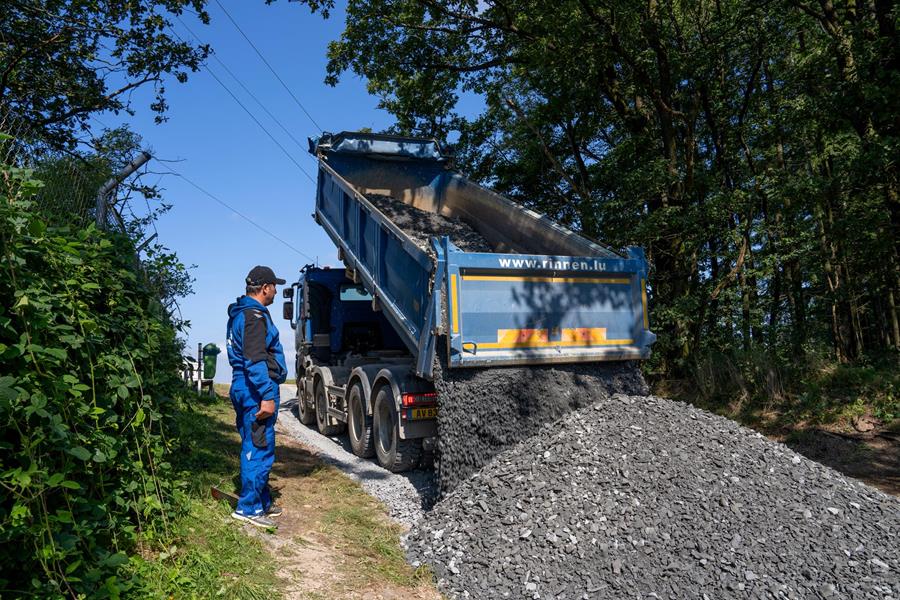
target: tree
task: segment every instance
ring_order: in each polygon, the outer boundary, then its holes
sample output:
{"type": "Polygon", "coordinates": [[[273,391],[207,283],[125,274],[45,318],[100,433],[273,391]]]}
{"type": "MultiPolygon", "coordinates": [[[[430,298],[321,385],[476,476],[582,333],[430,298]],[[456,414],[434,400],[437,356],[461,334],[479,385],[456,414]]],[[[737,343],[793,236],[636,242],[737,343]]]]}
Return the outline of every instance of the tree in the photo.
{"type": "Polygon", "coordinates": [[[585,232],[617,245],[645,245],[650,259],[654,328],[661,332],[657,368],[666,375],[683,375],[702,352],[763,352],[782,362],[801,362],[805,352],[829,347],[837,361],[851,361],[900,346],[896,301],[898,293],[897,122],[894,101],[900,76],[891,3],[833,5],[831,1],[783,0],[755,3],[726,0],[677,3],[670,0],[457,1],[443,0],[350,0],[344,34],[330,46],[327,81],[334,84],[346,70],[367,78],[369,89],[396,118],[394,131],[448,138],[458,135],[457,154],[462,169],[515,199],[585,232]],[[455,112],[459,94],[478,93],[487,106],[482,114],[465,117],[455,112]]]}
{"type": "Polygon", "coordinates": [[[143,86],[152,86],[156,96],[150,108],[162,119],[167,108],[165,97],[166,75],[184,83],[189,72],[197,70],[209,51],[208,47],[191,45],[169,34],[169,17],[192,8],[204,22],[208,22],[204,0],[154,0],[147,2],[80,0],[5,0],[0,7],[0,108],[28,121],[46,134],[46,140],[58,149],[72,149],[80,133],[88,127],[89,114],[100,111],[132,111],[131,97],[134,91],[143,86]]]}

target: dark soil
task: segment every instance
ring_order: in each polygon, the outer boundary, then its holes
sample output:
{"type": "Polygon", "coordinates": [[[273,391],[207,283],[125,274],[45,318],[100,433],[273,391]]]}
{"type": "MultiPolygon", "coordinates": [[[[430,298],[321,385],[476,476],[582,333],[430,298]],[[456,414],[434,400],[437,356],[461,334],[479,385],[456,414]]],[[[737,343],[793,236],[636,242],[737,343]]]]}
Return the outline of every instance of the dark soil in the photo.
{"type": "Polygon", "coordinates": [[[875,431],[868,433],[837,433],[816,428],[794,430],[786,435],[776,437],[792,449],[806,457],[828,466],[843,474],[858,479],[887,493],[900,497],[900,440],[896,434],[882,431],[875,431]]]}

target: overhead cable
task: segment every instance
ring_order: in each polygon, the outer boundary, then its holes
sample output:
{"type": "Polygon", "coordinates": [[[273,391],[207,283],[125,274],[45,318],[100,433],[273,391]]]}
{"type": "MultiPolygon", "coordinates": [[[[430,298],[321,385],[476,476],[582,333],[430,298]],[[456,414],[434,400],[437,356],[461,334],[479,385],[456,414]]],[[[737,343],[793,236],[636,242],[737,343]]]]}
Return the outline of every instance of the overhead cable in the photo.
{"type": "Polygon", "coordinates": [[[243,219],[267,235],[271,237],[293,251],[307,259],[315,261],[315,259],[307,254],[301,251],[280,237],[265,228],[248,216],[242,213],[201,186],[182,174],[176,171],[166,163],[167,172],[180,178],[193,187],[224,207],[230,210],[243,219]]]}
{"type": "MultiPolygon", "coordinates": [[[[242,81],[237,76],[218,56],[215,52],[210,55],[232,78],[260,107],[305,154],[307,149],[305,145],[298,140],[288,129],[242,81]]],[[[204,44],[203,40],[178,16],[177,18],[182,25],[193,37],[196,41],[202,45],[204,44]]]]}
{"type": "MultiPolygon", "coordinates": [[[[314,184],[317,182],[296,160],[275,137],[231,90],[215,73],[207,63],[202,66],[248,115],[257,125],[279,148],[292,163],[314,184]]],[[[171,32],[182,41],[185,41],[175,30],[170,27],[171,32]]]]}
{"type": "Polygon", "coordinates": [[[217,4],[236,28],[283,87],[312,123],[321,133],[323,130],[304,106],[286,84],[252,41],[221,3],[219,0],[215,0],[217,4]]]}

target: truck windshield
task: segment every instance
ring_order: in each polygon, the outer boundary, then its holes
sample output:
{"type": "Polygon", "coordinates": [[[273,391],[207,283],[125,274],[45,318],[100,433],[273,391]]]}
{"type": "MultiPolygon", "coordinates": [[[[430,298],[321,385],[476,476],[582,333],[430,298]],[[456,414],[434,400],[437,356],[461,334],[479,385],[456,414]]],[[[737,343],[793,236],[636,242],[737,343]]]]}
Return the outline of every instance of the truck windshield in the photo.
{"type": "Polygon", "coordinates": [[[361,285],[347,284],[342,284],[340,287],[340,301],[368,301],[372,299],[371,295],[361,285]]]}

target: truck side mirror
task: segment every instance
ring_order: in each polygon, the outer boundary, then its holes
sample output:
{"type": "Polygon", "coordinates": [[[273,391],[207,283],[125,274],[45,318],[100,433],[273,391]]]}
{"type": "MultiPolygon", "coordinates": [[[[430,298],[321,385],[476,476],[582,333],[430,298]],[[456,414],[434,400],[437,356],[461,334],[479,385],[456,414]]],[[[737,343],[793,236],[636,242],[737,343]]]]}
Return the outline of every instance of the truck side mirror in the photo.
{"type": "Polygon", "coordinates": [[[287,301],[283,303],[283,317],[285,320],[292,321],[294,312],[294,303],[291,301],[287,301]]]}
{"type": "Polygon", "coordinates": [[[293,287],[288,287],[282,290],[283,298],[287,299],[291,299],[293,296],[293,287]]]}

